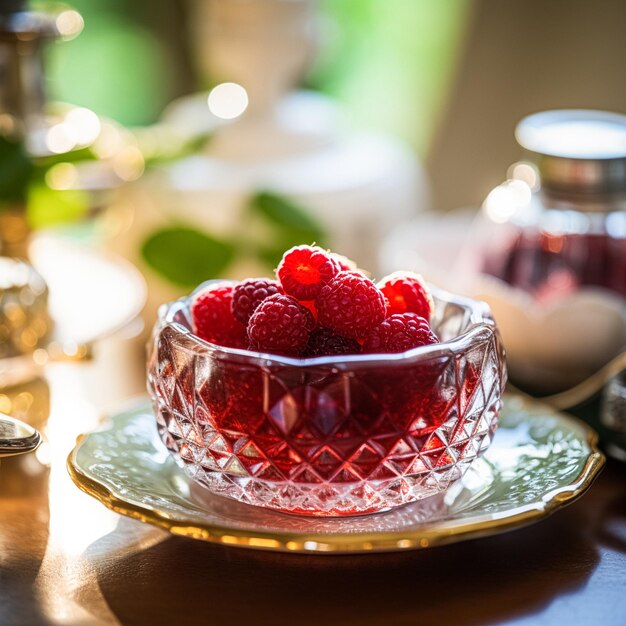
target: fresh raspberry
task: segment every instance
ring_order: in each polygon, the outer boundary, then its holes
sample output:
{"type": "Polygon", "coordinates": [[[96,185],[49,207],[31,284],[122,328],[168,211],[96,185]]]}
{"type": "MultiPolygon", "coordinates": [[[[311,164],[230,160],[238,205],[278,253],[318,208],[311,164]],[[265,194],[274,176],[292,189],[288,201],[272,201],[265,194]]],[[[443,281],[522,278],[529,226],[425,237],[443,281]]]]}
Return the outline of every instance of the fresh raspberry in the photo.
{"type": "Polygon", "coordinates": [[[314,300],[310,300],[308,301],[299,301],[301,305],[307,308],[310,312],[315,320],[317,320],[318,315],[314,300]]]}
{"type": "Polygon", "coordinates": [[[363,353],[390,353],[403,352],[419,346],[428,345],[439,342],[437,338],[431,330],[426,319],[414,313],[392,314],[370,332],[365,338],[363,345],[363,353]]]}
{"type": "Polygon", "coordinates": [[[389,315],[406,313],[408,312],[415,313],[429,321],[434,311],[434,304],[432,296],[424,280],[420,275],[410,272],[395,272],[378,283],[379,288],[389,301],[389,315]]]}
{"type": "Polygon", "coordinates": [[[234,317],[231,311],[231,306],[234,287],[228,284],[220,283],[205,289],[196,296],[191,306],[193,325],[195,334],[207,341],[229,347],[246,348],[246,337],[245,326],[234,317]]]}
{"type": "Polygon", "coordinates": [[[292,248],[285,253],[277,269],[277,276],[286,294],[290,295],[299,300],[314,300],[323,286],[329,282],[340,270],[339,264],[326,252],[318,247],[305,245],[292,248]]]}
{"type": "Polygon", "coordinates": [[[361,349],[360,345],[356,340],[339,335],[327,328],[319,327],[311,333],[305,355],[309,357],[313,357],[329,355],[338,355],[355,354],[360,353],[361,349]]]}
{"type": "Polygon", "coordinates": [[[296,356],[301,355],[306,348],[312,330],[315,324],[314,320],[308,309],[300,304],[292,297],[279,294],[275,294],[265,299],[257,308],[249,320],[247,330],[251,349],[272,353],[296,356]]]}
{"type": "Polygon", "coordinates": [[[247,279],[238,284],[234,287],[232,303],[232,310],[234,317],[242,323],[247,324],[254,311],[260,303],[268,297],[277,293],[282,293],[282,290],[277,281],[261,278],[255,279],[247,279]]]}
{"type": "Polygon", "coordinates": [[[362,338],[373,328],[383,321],[386,315],[386,304],[382,292],[375,286],[373,282],[358,272],[348,271],[342,271],[333,280],[323,287],[316,301],[319,323],[343,336],[356,339],[362,338]]]}

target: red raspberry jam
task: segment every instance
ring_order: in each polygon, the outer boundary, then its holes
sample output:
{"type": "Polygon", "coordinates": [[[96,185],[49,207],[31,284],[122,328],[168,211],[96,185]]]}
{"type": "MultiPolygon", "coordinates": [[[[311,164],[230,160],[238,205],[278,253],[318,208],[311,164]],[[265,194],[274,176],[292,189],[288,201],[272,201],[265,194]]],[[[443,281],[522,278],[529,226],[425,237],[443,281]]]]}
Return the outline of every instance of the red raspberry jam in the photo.
{"type": "Polygon", "coordinates": [[[603,287],[626,297],[626,239],[605,234],[552,234],[545,232],[520,233],[505,251],[488,257],[485,262],[484,271],[534,295],[540,300],[545,300],[572,292],[583,286],[592,286],[603,287]]]}

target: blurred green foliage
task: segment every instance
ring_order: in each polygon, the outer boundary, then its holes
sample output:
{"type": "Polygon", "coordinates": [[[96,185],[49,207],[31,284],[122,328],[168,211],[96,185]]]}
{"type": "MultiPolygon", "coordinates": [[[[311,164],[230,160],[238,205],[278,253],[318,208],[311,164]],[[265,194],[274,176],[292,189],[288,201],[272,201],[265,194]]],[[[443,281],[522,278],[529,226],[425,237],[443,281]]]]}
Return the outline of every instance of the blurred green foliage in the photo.
{"type": "MultiPolygon", "coordinates": [[[[166,104],[171,100],[180,68],[176,68],[175,56],[158,32],[151,28],[159,14],[163,15],[173,3],[169,0],[69,0],[68,4],[80,12],[85,22],[84,31],[72,41],[60,41],[48,48],[48,72],[50,96],[54,99],[88,107],[100,114],[116,120],[126,125],[143,125],[155,122],[166,104]]],[[[44,6],[49,3],[39,2],[44,6]]]]}
{"type": "Polygon", "coordinates": [[[15,140],[0,134],[0,205],[7,203],[19,203],[25,200],[27,192],[27,188],[33,174],[33,165],[24,148],[23,142],[15,140]]]}
{"type": "Polygon", "coordinates": [[[256,223],[266,236],[259,238],[249,237],[217,238],[188,224],[178,224],[160,229],[150,234],[142,245],[141,252],[143,259],[152,270],[173,284],[183,287],[189,287],[209,279],[224,276],[228,271],[228,267],[235,258],[249,257],[259,261],[270,271],[277,266],[285,249],[295,245],[315,242],[323,246],[326,236],[323,228],[308,212],[291,200],[272,192],[262,191],[252,196],[246,207],[250,223],[256,223]]]}
{"type": "Polygon", "coordinates": [[[257,216],[268,227],[271,234],[263,241],[256,241],[251,248],[254,256],[271,270],[276,268],[285,250],[295,245],[315,243],[322,246],[326,245],[327,239],[327,234],[319,223],[312,216],[312,212],[305,209],[286,197],[267,191],[262,191],[253,196],[248,207],[251,216],[257,216]]]}
{"type": "Polygon", "coordinates": [[[226,268],[235,256],[235,245],[230,242],[216,239],[206,233],[187,226],[175,226],[161,229],[151,234],[143,244],[141,251],[142,257],[149,266],[160,275],[172,283],[186,287],[192,287],[208,279],[223,275],[226,268]]]}
{"type": "Polygon", "coordinates": [[[275,235],[274,240],[278,246],[284,248],[303,243],[316,242],[320,244],[324,244],[325,234],[319,223],[305,210],[294,202],[283,196],[267,191],[263,191],[256,194],[251,200],[249,206],[251,213],[260,217],[270,225],[275,235]]]}
{"type": "MultiPolygon", "coordinates": [[[[307,86],[321,90],[336,97],[344,103],[358,124],[393,132],[407,139],[422,153],[426,151],[444,105],[472,0],[322,0],[320,7],[323,20],[322,39],[318,61],[307,79],[307,86]]],[[[193,90],[193,61],[188,57],[189,37],[184,31],[186,12],[192,19],[194,2],[178,0],[68,0],[85,18],[83,34],[69,42],[60,42],[51,49],[49,63],[50,92],[54,98],[85,106],[128,125],[140,125],[155,122],[166,104],[176,95],[193,90]]],[[[196,77],[196,87],[212,82],[210,77],[196,77]]]]}
{"type": "Polygon", "coordinates": [[[445,102],[472,2],[468,0],[322,0],[322,8],[328,22],[318,61],[309,79],[309,84],[342,100],[358,123],[379,128],[408,139],[422,155],[426,152],[445,102]]]}
{"type": "Polygon", "coordinates": [[[50,188],[45,181],[45,175],[53,165],[64,162],[73,162],[90,160],[96,157],[88,147],[59,155],[54,154],[36,158],[28,154],[22,141],[0,134],[0,209],[17,203],[26,207],[27,220],[32,228],[41,228],[69,222],[74,222],[86,216],[89,210],[89,196],[87,192],[79,190],[59,190],[50,188]]]}
{"type": "MultiPolygon", "coordinates": [[[[305,85],[329,93],[343,102],[358,124],[389,131],[408,139],[420,152],[425,154],[444,104],[471,4],[469,0],[322,0],[321,9],[325,28],[318,60],[305,85]]],[[[155,123],[166,104],[181,91],[181,75],[189,76],[192,62],[183,52],[186,41],[180,15],[193,9],[193,2],[175,0],[69,0],[85,19],[84,33],[72,41],[55,43],[49,50],[48,76],[51,97],[91,108],[98,113],[130,126],[155,123]]],[[[314,241],[324,246],[325,234],[320,225],[303,209],[291,200],[269,192],[261,192],[252,197],[247,208],[251,224],[259,225],[267,236],[255,241],[219,240],[186,224],[177,224],[151,234],[141,247],[145,262],[172,283],[188,286],[223,273],[237,255],[249,255],[273,268],[286,247],[314,241]]],[[[42,225],[56,215],[63,220],[79,217],[81,201],[87,207],[84,197],[64,191],[55,191],[45,187],[41,176],[34,176],[18,152],[14,152],[6,171],[2,161],[15,146],[0,145],[0,173],[0,196],[26,198],[26,181],[34,180],[28,195],[34,224],[42,225]]],[[[32,0],[45,5],[47,0],[32,0]]],[[[199,138],[198,147],[207,139],[199,138]]]]}
{"type": "Polygon", "coordinates": [[[59,190],[51,188],[42,181],[33,184],[29,187],[27,199],[27,214],[28,222],[31,228],[38,229],[75,222],[84,218],[88,215],[90,204],[90,198],[88,192],[78,189],[59,190]]]}

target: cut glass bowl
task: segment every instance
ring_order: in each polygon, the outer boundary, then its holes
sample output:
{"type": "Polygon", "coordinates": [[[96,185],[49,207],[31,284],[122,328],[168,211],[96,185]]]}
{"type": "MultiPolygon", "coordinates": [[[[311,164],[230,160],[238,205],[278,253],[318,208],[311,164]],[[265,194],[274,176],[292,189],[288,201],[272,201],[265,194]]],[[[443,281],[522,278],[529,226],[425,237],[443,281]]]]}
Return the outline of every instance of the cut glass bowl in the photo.
{"type": "Polygon", "coordinates": [[[149,351],[148,382],[161,439],[188,475],[213,492],[246,503],[292,513],[327,516],[350,515],[382,511],[440,493],[464,474],[472,462],[487,449],[495,432],[506,375],[504,353],[496,327],[486,304],[432,289],[436,307],[431,325],[442,342],[397,354],[368,354],[300,359],[222,347],[202,340],[193,334],[190,310],[193,295],[161,307],[149,351]]]}

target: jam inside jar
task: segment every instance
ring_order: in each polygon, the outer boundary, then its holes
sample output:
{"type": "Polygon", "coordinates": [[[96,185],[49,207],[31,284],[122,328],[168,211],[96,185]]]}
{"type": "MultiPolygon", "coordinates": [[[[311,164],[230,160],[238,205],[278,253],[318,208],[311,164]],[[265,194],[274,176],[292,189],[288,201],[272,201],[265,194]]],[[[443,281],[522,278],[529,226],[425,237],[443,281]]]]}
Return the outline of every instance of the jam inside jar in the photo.
{"type": "Polygon", "coordinates": [[[483,270],[533,295],[538,302],[547,303],[572,293],[584,287],[599,287],[626,298],[626,211],[588,213],[561,209],[546,210],[539,224],[522,226],[515,230],[509,230],[497,248],[486,255],[483,270]]]}

